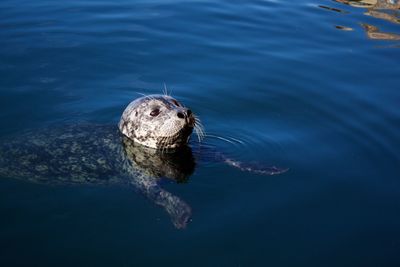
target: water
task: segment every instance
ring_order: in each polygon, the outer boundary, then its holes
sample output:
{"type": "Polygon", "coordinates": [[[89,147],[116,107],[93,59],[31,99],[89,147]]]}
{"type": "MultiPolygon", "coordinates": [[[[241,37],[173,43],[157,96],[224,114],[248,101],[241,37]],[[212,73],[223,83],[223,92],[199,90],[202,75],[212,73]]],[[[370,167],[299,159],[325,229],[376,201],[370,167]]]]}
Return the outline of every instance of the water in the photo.
{"type": "Polygon", "coordinates": [[[16,136],[21,131],[31,131],[56,125],[87,123],[116,124],[124,107],[141,93],[161,93],[164,82],[173,95],[200,116],[208,133],[228,138],[232,143],[211,137],[205,140],[237,160],[291,168],[287,173],[275,176],[263,176],[243,172],[217,162],[200,163],[187,183],[163,182],[163,187],[188,202],[193,210],[192,220],[184,231],[176,229],[163,209],[156,206],[141,195],[124,186],[49,186],[3,177],[0,181],[0,265],[5,266],[147,266],[151,265],[202,266],[400,266],[400,172],[399,168],[400,120],[399,65],[400,51],[399,4],[395,1],[384,9],[380,0],[378,5],[361,7],[360,2],[318,0],[306,1],[181,1],[163,0],[141,1],[41,1],[3,0],[0,4],[0,134],[2,139],[16,136]]]}

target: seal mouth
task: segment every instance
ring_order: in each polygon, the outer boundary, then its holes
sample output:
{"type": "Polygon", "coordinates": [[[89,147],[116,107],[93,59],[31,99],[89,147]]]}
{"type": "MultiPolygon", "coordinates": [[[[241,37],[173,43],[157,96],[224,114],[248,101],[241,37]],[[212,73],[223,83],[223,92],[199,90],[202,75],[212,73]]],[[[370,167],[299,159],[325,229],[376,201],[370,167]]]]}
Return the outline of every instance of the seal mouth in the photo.
{"type": "Polygon", "coordinates": [[[193,114],[191,114],[190,119],[191,120],[190,123],[191,126],[194,130],[198,138],[198,141],[201,142],[202,140],[206,135],[204,128],[199,117],[193,114]]]}
{"type": "Polygon", "coordinates": [[[193,131],[194,127],[190,125],[187,125],[181,129],[175,134],[171,136],[167,136],[161,137],[157,144],[157,147],[162,150],[167,149],[172,149],[180,147],[187,144],[193,131]]]}

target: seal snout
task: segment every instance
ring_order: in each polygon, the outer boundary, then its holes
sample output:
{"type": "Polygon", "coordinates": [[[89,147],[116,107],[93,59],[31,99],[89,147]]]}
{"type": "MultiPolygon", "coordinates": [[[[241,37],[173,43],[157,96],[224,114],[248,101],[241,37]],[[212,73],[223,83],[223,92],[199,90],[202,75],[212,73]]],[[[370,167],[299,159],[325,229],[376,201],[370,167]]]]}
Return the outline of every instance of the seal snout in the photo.
{"type": "Polygon", "coordinates": [[[184,119],[186,123],[189,127],[193,127],[195,122],[192,111],[190,109],[186,109],[180,110],[177,112],[177,117],[180,119],[184,119]]]}
{"type": "Polygon", "coordinates": [[[192,111],[189,109],[184,110],[186,111],[178,111],[177,114],[178,118],[182,119],[190,117],[192,115],[192,111]]]}

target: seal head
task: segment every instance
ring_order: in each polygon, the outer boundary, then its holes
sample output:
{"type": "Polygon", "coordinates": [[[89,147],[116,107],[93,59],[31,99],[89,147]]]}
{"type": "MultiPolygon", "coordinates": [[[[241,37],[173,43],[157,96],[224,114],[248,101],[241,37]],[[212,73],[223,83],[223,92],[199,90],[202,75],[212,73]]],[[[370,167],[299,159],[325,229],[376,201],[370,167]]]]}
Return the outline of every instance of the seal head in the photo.
{"type": "Polygon", "coordinates": [[[185,107],[175,99],[167,95],[149,95],[137,99],[133,101],[127,106],[122,115],[119,124],[119,128],[122,134],[135,142],[145,146],[157,149],[173,149],[186,145],[194,128],[196,119],[191,110],[185,107]]]}

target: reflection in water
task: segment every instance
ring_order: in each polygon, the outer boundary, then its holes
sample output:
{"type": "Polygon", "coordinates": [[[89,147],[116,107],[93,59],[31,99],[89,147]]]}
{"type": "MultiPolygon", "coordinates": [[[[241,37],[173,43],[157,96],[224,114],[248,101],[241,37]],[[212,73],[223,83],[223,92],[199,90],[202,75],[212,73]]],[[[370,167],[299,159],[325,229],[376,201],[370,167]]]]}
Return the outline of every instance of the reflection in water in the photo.
{"type": "Polygon", "coordinates": [[[335,28],[345,31],[353,31],[353,29],[349,27],[337,25],[336,24],[335,28]]]}
{"type": "MultiPolygon", "coordinates": [[[[334,0],[332,1],[359,8],[364,8],[368,10],[363,14],[370,16],[392,22],[393,23],[400,24],[400,0],[360,0],[356,1],[352,0],[334,0]]],[[[366,32],[367,36],[371,39],[388,40],[400,40],[400,35],[395,33],[391,33],[383,32],[376,26],[364,23],[360,23],[366,32]]],[[[323,6],[319,6],[319,7],[337,12],[346,13],[336,8],[331,8],[323,6]]],[[[343,26],[336,26],[337,29],[344,30],[348,30],[352,28],[343,26]]]]}
{"type": "Polygon", "coordinates": [[[398,11],[394,12],[389,12],[389,10],[382,11],[378,11],[373,9],[370,9],[369,11],[364,14],[372,16],[376,18],[383,19],[389,21],[393,23],[399,24],[400,22],[399,15],[398,11]]]}
{"type": "Polygon", "coordinates": [[[132,171],[131,182],[135,187],[149,199],[156,204],[164,208],[171,218],[174,225],[179,229],[185,227],[191,216],[191,210],[190,206],[178,197],[160,187],[158,181],[161,178],[166,178],[174,180],[179,183],[187,182],[188,178],[193,172],[195,168],[195,161],[190,147],[186,146],[174,151],[170,153],[164,153],[154,149],[136,145],[129,138],[123,137],[123,145],[126,159],[125,164],[130,165],[124,168],[132,171]]]}
{"type": "Polygon", "coordinates": [[[390,9],[395,10],[400,8],[400,1],[396,0],[333,0],[336,2],[342,3],[356,7],[368,8],[377,9],[390,9]]]}
{"type": "Polygon", "coordinates": [[[378,28],[372,25],[366,24],[361,24],[364,28],[366,30],[367,36],[371,39],[390,40],[400,40],[400,35],[391,33],[386,33],[380,32],[378,28]]]}
{"type": "Polygon", "coordinates": [[[325,9],[341,13],[348,13],[340,9],[336,8],[334,8],[322,5],[319,5],[319,7],[325,9]]]}
{"type": "Polygon", "coordinates": [[[123,136],[123,144],[127,159],[135,166],[135,170],[140,172],[148,176],[169,178],[179,183],[184,183],[188,181],[189,176],[193,173],[195,166],[195,161],[190,147],[188,146],[181,147],[180,149],[168,152],[158,150],[134,144],[133,141],[123,136]]]}

